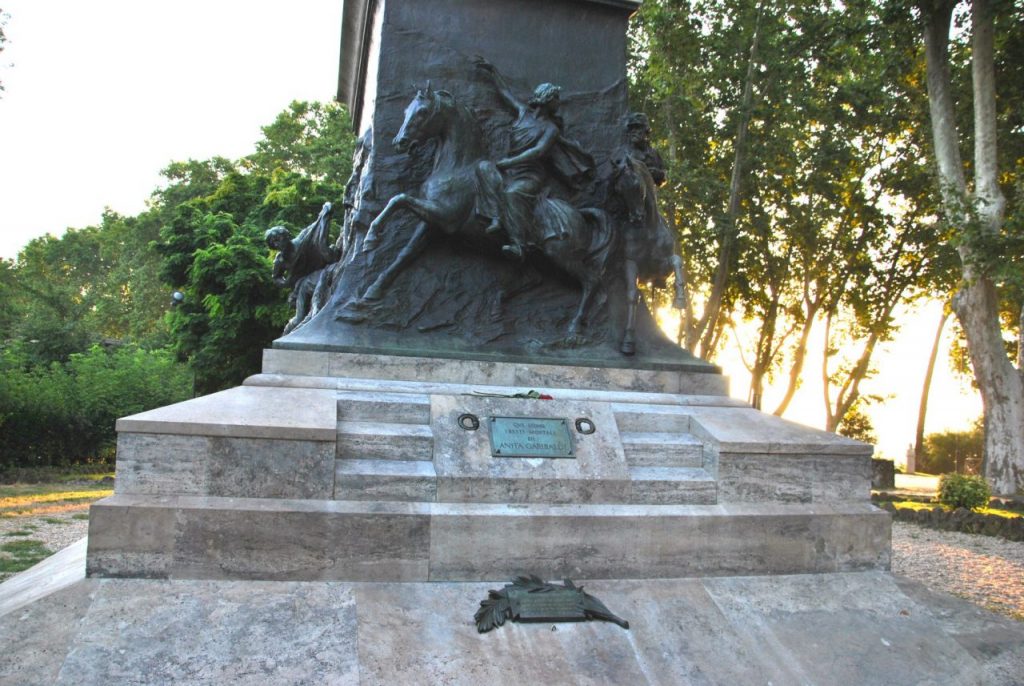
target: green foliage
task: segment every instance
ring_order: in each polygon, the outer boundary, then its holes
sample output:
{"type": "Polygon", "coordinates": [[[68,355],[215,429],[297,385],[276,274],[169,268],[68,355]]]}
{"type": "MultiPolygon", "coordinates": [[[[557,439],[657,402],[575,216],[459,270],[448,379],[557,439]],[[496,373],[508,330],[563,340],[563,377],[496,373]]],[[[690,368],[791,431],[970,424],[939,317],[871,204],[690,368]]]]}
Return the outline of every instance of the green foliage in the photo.
{"type": "Polygon", "coordinates": [[[838,430],[838,434],[866,443],[873,444],[877,443],[878,438],[871,420],[857,404],[848,411],[844,416],[838,430]]]}
{"type": "Polygon", "coordinates": [[[278,169],[320,182],[345,183],[350,172],[355,140],[351,133],[350,121],[345,109],[337,105],[295,101],[269,125],[263,128],[264,138],[257,143],[257,152],[245,159],[246,164],[263,173],[272,173],[278,169]]]}
{"type": "Polygon", "coordinates": [[[30,468],[89,463],[111,458],[116,418],[182,400],[197,391],[208,392],[235,384],[259,369],[262,351],[288,320],[287,292],[271,282],[271,264],[262,234],[272,225],[284,225],[296,232],[316,217],[324,200],[340,200],[349,172],[354,141],[344,109],[337,105],[296,102],[266,129],[254,155],[235,162],[221,157],[172,163],[164,172],[166,186],[154,192],[148,209],[132,218],[106,212],[98,225],[32,240],[14,260],[0,260],[0,464],[0,473],[15,474],[30,468]],[[185,303],[168,313],[172,289],[185,293],[185,303]]]}
{"type": "Polygon", "coordinates": [[[860,381],[869,374],[872,350],[895,332],[894,307],[924,289],[945,294],[953,288],[954,250],[936,241],[935,200],[923,150],[927,142],[918,28],[908,15],[873,0],[832,3],[761,0],[721,3],[710,0],[647,0],[640,8],[631,38],[631,103],[651,115],[655,144],[666,153],[670,178],[660,195],[679,234],[698,309],[687,323],[687,340],[701,340],[700,355],[715,355],[716,347],[705,348],[703,342],[721,340],[706,317],[716,281],[723,285],[723,322],[757,321],[757,334],[739,343],[753,378],[751,397],[760,398],[762,380],[791,365],[790,386],[798,388],[811,325],[829,318],[835,338],[827,344],[826,374],[839,390],[829,401],[829,426],[836,426],[857,400],[860,381]],[[846,350],[861,349],[845,360],[834,354],[841,339],[846,350]],[[731,180],[739,180],[733,198],[731,180]]]}
{"type": "Polygon", "coordinates": [[[959,508],[974,509],[983,507],[987,505],[991,496],[989,486],[983,477],[975,475],[945,474],[940,478],[938,497],[940,503],[951,508],[959,508]]]}
{"type": "Polygon", "coordinates": [[[179,360],[189,360],[195,372],[196,391],[206,393],[234,385],[260,369],[262,350],[279,334],[290,315],[286,292],[271,281],[272,266],[263,237],[269,227],[283,224],[295,234],[316,217],[324,201],[340,201],[350,169],[354,141],[344,109],[339,105],[295,102],[268,127],[254,154],[235,163],[222,158],[174,163],[164,173],[170,184],[154,195],[153,209],[164,218],[157,249],[162,259],[160,274],[166,285],[185,294],[185,302],[168,315],[169,337],[179,360]]]}
{"type": "Polygon", "coordinates": [[[179,401],[191,395],[191,377],[186,367],[175,362],[167,351],[147,351],[132,345],[108,350],[96,345],[84,353],[72,353],[66,362],[53,362],[48,365],[33,364],[21,345],[0,351],[0,471],[16,467],[39,467],[102,460],[112,458],[115,437],[114,426],[116,418],[179,401]]]}
{"type": "Polygon", "coordinates": [[[972,429],[965,431],[946,431],[928,434],[924,438],[923,453],[920,457],[917,467],[919,471],[935,474],[942,474],[977,469],[981,463],[984,447],[984,433],[980,421],[972,429]]]}

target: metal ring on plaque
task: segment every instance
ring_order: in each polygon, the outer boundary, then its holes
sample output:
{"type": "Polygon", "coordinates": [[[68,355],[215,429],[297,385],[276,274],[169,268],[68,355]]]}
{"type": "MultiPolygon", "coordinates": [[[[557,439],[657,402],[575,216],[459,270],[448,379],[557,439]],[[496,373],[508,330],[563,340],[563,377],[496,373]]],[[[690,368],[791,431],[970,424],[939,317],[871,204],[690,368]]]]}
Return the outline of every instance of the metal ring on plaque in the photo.
{"type": "Polygon", "coordinates": [[[469,413],[461,414],[457,419],[457,423],[463,430],[470,431],[474,431],[480,428],[480,422],[477,416],[469,413]]]}
{"type": "Polygon", "coordinates": [[[575,421],[575,427],[578,433],[585,435],[596,433],[596,426],[590,419],[584,418],[577,418],[575,421]]]}

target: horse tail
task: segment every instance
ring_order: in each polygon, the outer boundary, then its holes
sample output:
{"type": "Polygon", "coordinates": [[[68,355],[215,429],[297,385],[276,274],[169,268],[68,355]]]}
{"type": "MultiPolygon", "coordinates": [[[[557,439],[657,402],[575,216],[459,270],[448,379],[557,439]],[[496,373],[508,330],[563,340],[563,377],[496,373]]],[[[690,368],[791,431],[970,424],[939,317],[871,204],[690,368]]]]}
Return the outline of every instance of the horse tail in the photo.
{"type": "Polygon", "coordinates": [[[599,265],[603,271],[614,247],[614,240],[616,235],[608,215],[605,211],[594,208],[584,208],[579,210],[580,214],[589,222],[592,228],[591,244],[587,252],[586,261],[599,265]]]}

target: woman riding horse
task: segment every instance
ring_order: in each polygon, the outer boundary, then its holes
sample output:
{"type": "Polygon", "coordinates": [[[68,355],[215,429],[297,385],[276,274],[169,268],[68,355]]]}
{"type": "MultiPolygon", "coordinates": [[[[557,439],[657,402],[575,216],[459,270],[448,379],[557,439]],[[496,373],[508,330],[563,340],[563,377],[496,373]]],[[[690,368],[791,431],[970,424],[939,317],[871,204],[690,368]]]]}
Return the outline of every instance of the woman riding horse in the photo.
{"type": "Polygon", "coordinates": [[[504,254],[515,259],[523,259],[525,245],[534,237],[535,213],[540,192],[551,186],[551,170],[573,187],[593,172],[593,158],[575,144],[562,137],[562,118],[558,115],[560,88],[549,83],[539,84],[528,102],[524,103],[515,97],[504,78],[490,62],[478,56],[475,60],[476,67],[488,75],[502,101],[518,113],[510,131],[509,156],[496,162],[496,166],[503,174],[505,180],[504,189],[496,189],[487,184],[482,184],[479,212],[492,220],[487,232],[496,234],[503,226],[510,242],[502,248],[504,254]]]}

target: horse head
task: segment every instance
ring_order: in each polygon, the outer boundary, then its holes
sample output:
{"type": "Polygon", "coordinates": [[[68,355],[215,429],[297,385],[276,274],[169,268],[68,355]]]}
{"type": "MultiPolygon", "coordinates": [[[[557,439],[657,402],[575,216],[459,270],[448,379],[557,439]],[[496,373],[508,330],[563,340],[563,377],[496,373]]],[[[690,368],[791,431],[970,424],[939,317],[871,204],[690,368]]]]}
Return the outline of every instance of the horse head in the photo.
{"type": "Polygon", "coordinates": [[[443,90],[434,90],[429,81],[424,89],[418,89],[416,94],[405,110],[403,122],[392,144],[399,153],[410,151],[419,145],[440,135],[447,120],[446,114],[450,111],[453,100],[451,94],[443,90]]]}

